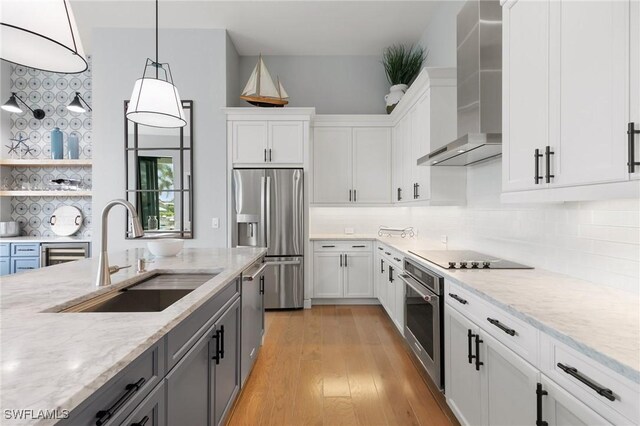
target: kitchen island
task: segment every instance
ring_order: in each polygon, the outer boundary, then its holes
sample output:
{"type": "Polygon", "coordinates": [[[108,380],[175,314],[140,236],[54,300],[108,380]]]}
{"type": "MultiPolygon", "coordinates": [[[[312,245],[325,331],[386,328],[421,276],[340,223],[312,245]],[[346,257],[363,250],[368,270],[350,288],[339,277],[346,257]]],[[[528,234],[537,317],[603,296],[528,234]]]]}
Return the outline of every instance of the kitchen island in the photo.
{"type": "Polygon", "coordinates": [[[154,368],[165,373],[177,363],[171,360],[170,344],[162,341],[165,337],[199,312],[220,294],[237,285],[240,274],[264,255],[265,249],[185,249],[177,257],[149,259],[146,273],[137,274],[135,268],[137,259],[151,256],[143,248],[110,254],[111,265],[134,265],[113,275],[113,285],[98,289],[94,285],[98,260],[90,259],[55,266],[3,278],[0,287],[0,332],[1,360],[0,404],[2,408],[2,424],[54,424],[58,420],[44,417],[65,417],[66,413],[80,410],[96,392],[113,383],[114,379],[133,362],[153,351],[154,368]],[[160,312],[85,312],[63,313],[59,311],[102,294],[127,287],[140,279],[158,272],[212,274],[212,278],[160,312]]]}

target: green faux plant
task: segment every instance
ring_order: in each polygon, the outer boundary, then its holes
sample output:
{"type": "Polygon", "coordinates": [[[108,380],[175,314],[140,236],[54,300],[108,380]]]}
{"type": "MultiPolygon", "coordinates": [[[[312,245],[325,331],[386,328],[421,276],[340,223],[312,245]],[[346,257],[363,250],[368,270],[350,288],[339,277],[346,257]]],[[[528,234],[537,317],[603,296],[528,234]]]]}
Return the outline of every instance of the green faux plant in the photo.
{"type": "Polygon", "coordinates": [[[383,63],[387,79],[391,85],[404,84],[409,84],[418,75],[427,56],[425,49],[420,46],[411,46],[407,47],[403,45],[400,44],[387,47],[383,53],[383,63]]]}

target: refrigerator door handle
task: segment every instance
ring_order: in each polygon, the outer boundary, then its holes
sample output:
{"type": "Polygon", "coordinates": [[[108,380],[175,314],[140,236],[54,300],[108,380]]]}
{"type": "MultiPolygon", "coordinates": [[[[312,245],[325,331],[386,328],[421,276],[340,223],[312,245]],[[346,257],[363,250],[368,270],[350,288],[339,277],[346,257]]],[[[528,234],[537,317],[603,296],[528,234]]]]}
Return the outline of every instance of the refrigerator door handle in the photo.
{"type": "Polygon", "coordinates": [[[260,198],[261,196],[260,205],[260,227],[259,231],[260,233],[259,238],[258,245],[262,247],[266,247],[266,213],[265,209],[266,205],[266,178],[262,175],[260,185],[260,198]]]}
{"type": "Polygon", "coordinates": [[[271,177],[266,175],[265,197],[266,201],[265,205],[266,215],[265,213],[266,229],[266,237],[265,246],[268,250],[271,237],[271,219],[270,215],[271,207],[271,177]]]}

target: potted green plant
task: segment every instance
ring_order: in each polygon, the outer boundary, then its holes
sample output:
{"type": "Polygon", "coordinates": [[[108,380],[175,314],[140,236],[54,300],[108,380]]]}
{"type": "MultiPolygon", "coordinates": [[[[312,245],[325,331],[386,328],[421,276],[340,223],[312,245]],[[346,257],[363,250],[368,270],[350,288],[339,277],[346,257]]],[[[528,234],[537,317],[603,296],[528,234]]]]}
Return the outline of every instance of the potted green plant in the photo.
{"type": "Polygon", "coordinates": [[[383,59],[382,61],[387,79],[391,85],[389,94],[385,95],[386,109],[388,114],[391,113],[408,88],[408,86],[419,73],[426,58],[427,54],[422,46],[407,46],[399,44],[387,47],[383,53],[383,59]]]}

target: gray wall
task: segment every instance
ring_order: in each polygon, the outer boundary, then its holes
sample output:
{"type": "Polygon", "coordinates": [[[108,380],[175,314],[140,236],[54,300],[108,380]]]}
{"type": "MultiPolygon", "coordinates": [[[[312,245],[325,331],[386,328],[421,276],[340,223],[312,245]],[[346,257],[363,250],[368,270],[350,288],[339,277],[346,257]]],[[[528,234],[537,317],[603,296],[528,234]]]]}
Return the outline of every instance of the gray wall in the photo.
{"type": "Polygon", "coordinates": [[[238,97],[239,89],[241,83],[240,80],[240,57],[232,41],[227,32],[226,37],[226,66],[227,88],[226,101],[228,106],[232,107],[239,106],[241,101],[238,97]]]}
{"type": "MultiPolygon", "coordinates": [[[[172,29],[160,31],[160,61],[170,63],[175,83],[182,99],[194,101],[194,229],[195,239],[187,241],[186,246],[211,247],[221,247],[226,245],[226,140],[225,117],[221,109],[226,103],[226,30],[172,29]],[[211,217],[220,217],[220,229],[211,229],[211,217]]],[[[93,105],[94,139],[93,209],[97,214],[110,199],[124,198],[124,181],[123,126],[124,120],[123,101],[130,98],[135,79],[140,78],[145,59],[154,53],[154,31],[150,29],[118,29],[100,28],[93,31],[93,105]]],[[[144,246],[142,241],[124,241],[125,217],[123,208],[115,208],[111,214],[109,240],[109,251],[139,246],[144,246]]],[[[93,242],[100,244],[100,216],[95,214],[93,242]]]]}
{"type": "Polygon", "coordinates": [[[441,3],[428,23],[425,30],[418,43],[429,51],[428,57],[425,66],[430,67],[441,67],[456,66],[456,20],[457,14],[463,6],[464,1],[452,0],[441,3]]]}
{"type": "MultiPolygon", "coordinates": [[[[383,97],[388,91],[389,86],[386,79],[380,57],[376,56],[263,56],[265,63],[274,81],[278,75],[290,97],[288,106],[297,107],[315,107],[318,114],[366,114],[385,113],[385,103],[383,97]]],[[[254,56],[240,56],[240,83],[236,96],[239,96],[259,58],[254,56]]],[[[241,106],[248,106],[247,102],[242,102],[241,106]]]]}

